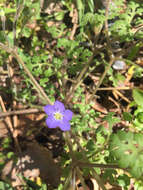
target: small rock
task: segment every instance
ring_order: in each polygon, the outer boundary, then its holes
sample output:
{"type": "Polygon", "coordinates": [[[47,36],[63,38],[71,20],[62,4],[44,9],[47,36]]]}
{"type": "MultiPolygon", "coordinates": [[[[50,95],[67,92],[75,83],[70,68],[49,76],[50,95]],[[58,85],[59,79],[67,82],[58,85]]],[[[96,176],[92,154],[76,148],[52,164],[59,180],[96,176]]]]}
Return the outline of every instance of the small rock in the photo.
{"type": "Polygon", "coordinates": [[[116,60],[113,64],[112,66],[114,70],[124,70],[126,66],[126,63],[124,61],[120,60],[116,60]]]}

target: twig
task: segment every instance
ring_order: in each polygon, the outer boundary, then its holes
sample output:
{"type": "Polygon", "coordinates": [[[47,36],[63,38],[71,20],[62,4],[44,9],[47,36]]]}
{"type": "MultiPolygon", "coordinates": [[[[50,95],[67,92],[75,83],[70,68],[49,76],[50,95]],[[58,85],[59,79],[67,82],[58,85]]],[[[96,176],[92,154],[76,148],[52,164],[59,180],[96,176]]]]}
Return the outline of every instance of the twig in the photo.
{"type": "MultiPolygon", "coordinates": [[[[78,146],[78,149],[81,151],[83,160],[85,160],[84,164],[85,163],[88,163],[88,160],[85,153],[78,140],[76,136],[74,136],[74,139],[78,146]]],[[[92,172],[93,173],[96,180],[100,187],[104,190],[106,190],[106,189],[102,181],[98,175],[94,170],[95,169],[91,168],[92,172]]],[[[76,166],[80,166],[79,162],[80,163],[80,161],[75,163],[78,165],[76,166]]]]}
{"type": "Polygon", "coordinates": [[[90,57],[89,58],[88,62],[87,62],[82,70],[79,75],[76,81],[76,82],[70,90],[70,91],[66,98],[66,103],[68,103],[71,99],[72,98],[75,91],[77,89],[84,79],[83,77],[89,68],[89,67],[92,62],[94,58],[99,52],[99,51],[96,47],[94,51],[93,50],[93,55],[90,57]]]}
{"type": "Polygon", "coordinates": [[[64,182],[63,190],[67,190],[70,184],[70,182],[72,178],[72,170],[70,170],[70,171],[67,178],[66,179],[65,184],[64,182]]]}
{"type": "Polygon", "coordinates": [[[110,50],[111,50],[110,41],[108,29],[108,19],[109,11],[109,7],[111,0],[106,0],[106,4],[105,17],[106,18],[105,21],[105,33],[107,41],[107,44],[110,50]]]}
{"type": "Polygon", "coordinates": [[[112,58],[109,63],[107,67],[101,77],[92,95],[89,99],[88,101],[89,103],[91,99],[92,100],[98,90],[104,79],[109,69],[112,65],[115,60],[116,59],[112,58]]]}
{"type": "Polygon", "coordinates": [[[108,99],[114,103],[119,111],[120,111],[120,104],[115,100],[113,98],[109,96],[109,98],[108,99]]]}
{"type": "Polygon", "coordinates": [[[0,118],[9,116],[14,115],[18,115],[27,114],[36,113],[43,112],[43,110],[41,109],[34,108],[30,109],[18,110],[14,111],[16,110],[12,111],[4,112],[0,112],[0,118]]]}
{"type": "Polygon", "coordinates": [[[82,185],[83,189],[86,190],[87,189],[87,185],[85,183],[84,178],[83,178],[80,170],[78,166],[76,169],[76,171],[82,185]]]}
{"type": "MultiPolygon", "coordinates": [[[[13,131],[13,127],[9,117],[6,117],[5,119],[8,126],[9,126],[9,130],[10,130],[12,134],[14,130],[13,131]]],[[[0,95],[0,102],[3,112],[6,112],[6,110],[2,97],[0,95]]]]}
{"type": "Polygon", "coordinates": [[[26,0],[23,0],[22,4],[20,4],[20,1],[18,1],[15,15],[13,25],[13,34],[14,46],[16,42],[16,29],[17,21],[20,15],[20,14],[22,11],[24,7],[24,1],[26,0]]]}
{"type": "Polygon", "coordinates": [[[38,83],[31,73],[27,67],[24,63],[20,56],[18,54],[16,49],[15,48],[11,48],[6,45],[5,45],[2,43],[0,43],[0,48],[1,48],[7,52],[12,54],[16,59],[18,63],[22,66],[24,70],[31,80],[31,81],[33,84],[39,95],[41,95],[40,97],[45,103],[52,104],[52,103],[46,94],[43,89],[38,83]]]}
{"type": "Polygon", "coordinates": [[[137,89],[138,88],[139,89],[141,87],[130,87],[125,86],[121,87],[106,87],[108,88],[105,87],[96,89],[99,91],[106,91],[119,90],[128,90],[137,89]]]}
{"type": "Polygon", "coordinates": [[[63,134],[63,135],[69,148],[69,152],[71,156],[73,164],[74,166],[76,161],[75,155],[73,151],[73,148],[71,147],[73,147],[70,136],[70,133],[68,131],[63,134]]]}
{"type": "Polygon", "coordinates": [[[126,101],[126,102],[131,103],[130,99],[129,101],[128,99],[129,98],[127,98],[121,93],[117,90],[114,90],[115,95],[116,94],[126,101]]]}
{"type": "Polygon", "coordinates": [[[78,14],[77,10],[74,5],[73,3],[72,6],[72,10],[70,14],[70,15],[72,18],[73,27],[71,32],[70,39],[71,40],[75,39],[74,38],[75,33],[78,26],[78,14]]]}
{"type": "MultiPolygon", "coordinates": [[[[16,148],[20,154],[21,151],[21,148],[20,148],[16,134],[16,132],[13,127],[12,124],[12,123],[9,117],[6,117],[5,120],[7,124],[7,126],[8,126],[11,133],[13,137],[15,144],[16,148]]],[[[1,95],[0,97],[0,103],[4,113],[5,111],[6,113],[6,109],[3,101],[1,95]]]]}
{"type": "Polygon", "coordinates": [[[0,10],[1,14],[2,28],[4,35],[5,38],[7,42],[9,42],[8,39],[8,38],[5,31],[6,29],[6,24],[5,26],[6,21],[6,17],[3,10],[0,10]]]}
{"type": "Polygon", "coordinates": [[[102,181],[99,176],[93,168],[91,168],[92,173],[100,187],[103,189],[101,190],[106,190],[106,189],[103,182],[102,181]]]}
{"type": "Polygon", "coordinates": [[[117,165],[113,164],[99,164],[95,163],[81,162],[79,160],[78,164],[79,166],[84,167],[94,167],[108,169],[123,169],[117,165]]]}
{"type": "Polygon", "coordinates": [[[112,51],[111,42],[109,35],[108,26],[108,22],[109,8],[111,1],[112,0],[106,0],[106,4],[105,17],[106,18],[105,21],[105,34],[107,42],[107,51],[109,55],[109,56],[111,60],[114,56],[112,51]]]}
{"type": "MultiPolygon", "coordinates": [[[[76,83],[71,89],[66,99],[67,104],[71,99],[72,98],[75,91],[82,82],[84,79],[84,77],[83,77],[89,68],[89,67],[93,60],[95,56],[99,53],[99,49],[96,48],[96,45],[94,48],[93,55],[90,57],[89,58],[88,62],[86,63],[84,68],[82,70],[76,81],[76,83]]],[[[105,16],[106,16],[105,25],[105,32],[107,40],[107,46],[109,55],[112,60],[114,58],[114,54],[113,56],[111,49],[110,41],[108,33],[108,12],[110,0],[107,0],[107,6],[105,16]]]]}

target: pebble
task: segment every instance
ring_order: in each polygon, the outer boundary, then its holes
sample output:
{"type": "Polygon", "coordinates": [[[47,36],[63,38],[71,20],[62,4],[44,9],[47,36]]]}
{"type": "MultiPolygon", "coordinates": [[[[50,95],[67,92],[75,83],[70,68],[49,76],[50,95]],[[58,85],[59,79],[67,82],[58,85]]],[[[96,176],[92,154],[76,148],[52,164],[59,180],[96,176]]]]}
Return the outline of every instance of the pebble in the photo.
{"type": "Polygon", "coordinates": [[[114,70],[124,70],[125,69],[126,63],[124,61],[120,60],[116,60],[113,64],[112,66],[114,70]]]}

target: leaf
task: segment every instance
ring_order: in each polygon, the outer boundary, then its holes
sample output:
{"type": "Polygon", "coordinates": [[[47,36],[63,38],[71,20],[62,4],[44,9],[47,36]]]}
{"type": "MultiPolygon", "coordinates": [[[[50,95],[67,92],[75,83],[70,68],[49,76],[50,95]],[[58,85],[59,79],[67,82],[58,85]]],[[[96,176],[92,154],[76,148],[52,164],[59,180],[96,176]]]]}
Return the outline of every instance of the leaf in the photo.
{"type": "Polygon", "coordinates": [[[116,134],[111,135],[110,143],[110,147],[111,155],[114,156],[114,157],[121,168],[125,168],[134,176],[132,177],[140,178],[143,174],[143,165],[142,167],[143,159],[143,143],[142,145],[143,139],[143,134],[138,134],[130,132],[120,131],[116,134]]]}
{"type": "Polygon", "coordinates": [[[140,123],[143,123],[143,112],[141,112],[137,114],[137,118],[140,123]]]}
{"type": "Polygon", "coordinates": [[[124,120],[128,121],[132,121],[132,117],[131,113],[125,112],[123,112],[123,116],[124,120]]]}
{"type": "Polygon", "coordinates": [[[133,92],[133,97],[137,105],[139,105],[143,107],[143,91],[139,89],[134,89],[133,92]]]}
{"type": "Polygon", "coordinates": [[[79,15],[79,23],[81,23],[82,18],[84,14],[84,5],[82,1],[83,0],[77,0],[77,7],[79,15]]]}
{"type": "Polygon", "coordinates": [[[53,71],[50,66],[48,69],[44,71],[44,72],[45,77],[49,77],[48,78],[53,74],[53,71]]]}
{"type": "Polygon", "coordinates": [[[22,31],[24,36],[27,38],[29,38],[31,34],[31,30],[32,31],[30,28],[26,27],[24,27],[23,31],[22,31]]]}
{"type": "Polygon", "coordinates": [[[92,0],[88,0],[88,5],[90,9],[90,10],[93,14],[94,10],[94,1],[92,0]]]}
{"type": "Polygon", "coordinates": [[[4,182],[0,181],[0,190],[7,190],[5,189],[9,190],[13,190],[13,188],[8,184],[4,182]]]}
{"type": "Polygon", "coordinates": [[[8,152],[7,154],[7,158],[10,159],[14,157],[14,153],[12,152],[8,152]]]}
{"type": "Polygon", "coordinates": [[[4,13],[7,14],[15,13],[16,11],[16,9],[14,8],[3,8],[4,13]]]}
{"type": "Polygon", "coordinates": [[[91,151],[95,150],[95,142],[94,144],[93,140],[90,139],[87,143],[86,148],[89,150],[87,151],[91,151]]]}
{"type": "Polygon", "coordinates": [[[113,112],[109,112],[108,115],[103,118],[103,120],[107,121],[109,124],[110,129],[114,126],[112,125],[116,125],[115,124],[120,122],[120,119],[116,117],[113,117],[114,113],[113,112]]]}

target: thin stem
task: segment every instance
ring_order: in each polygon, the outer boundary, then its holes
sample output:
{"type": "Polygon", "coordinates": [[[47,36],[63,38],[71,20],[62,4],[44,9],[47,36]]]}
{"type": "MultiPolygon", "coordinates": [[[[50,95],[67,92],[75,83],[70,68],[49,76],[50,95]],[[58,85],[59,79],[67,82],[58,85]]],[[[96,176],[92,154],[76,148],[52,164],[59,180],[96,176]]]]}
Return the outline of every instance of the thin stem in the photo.
{"type": "Polygon", "coordinates": [[[81,162],[79,160],[78,164],[79,166],[84,167],[91,167],[95,168],[93,167],[108,169],[122,169],[122,168],[115,164],[99,164],[95,163],[81,162]]]}
{"type": "Polygon", "coordinates": [[[109,56],[111,60],[114,56],[112,51],[111,42],[109,35],[108,26],[108,22],[109,8],[111,1],[112,0],[106,0],[106,4],[105,17],[106,18],[105,21],[105,34],[107,42],[107,51],[109,55],[109,56]]]}
{"type": "Polygon", "coordinates": [[[0,48],[4,50],[9,53],[10,53],[16,58],[17,62],[21,65],[28,76],[31,80],[32,83],[40,96],[40,97],[45,103],[52,104],[52,103],[46,94],[43,89],[38,83],[31,73],[27,67],[24,63],[20,56],[18,54],[16,49],[14,47],[13,49],[7,46],[2,43],[0,43],[0,48]]]}
{"type": "Polygon", "coordinates": [[[66,179],[65,183],[63,187],[63,190],[67,190],[70,184],[70,182],[72,178],[72,170],[70,170],[70,171],[67,178],[66,179]]]}
{"type": "Polygon", "coordinates": [[[6,17],[3,11],[4,10],[0,10],[1,14],[2,28],[4,35],[5,39],[9,44],[8,38],[6,34],[6,17]]]}
{"type": "Polygon", "coordinates": [[[12,111],[4,112],[0,112],[0,118],[9,116],[14,115],[18,115],[27,114],[36,113],[43,112],[43,109],[40,109],[34,108],[32,109],[28,109],[20,110],[12,111]]]}
{"type": "Polygon", "coordinates": [[[18,1],[15,15],[13,25],[13,32],[14,46],[16,42],[16,29],[17,21],[20,15],[20,14],[22,11],[24,7],[25,0],[23,0],[22,4],[20,4],[20,1],[18,1]]]}
{"type": "Polygon", "coordinates": [[[101,77],[92,95],[89,99],[88,101],[90,102],[90,100],[92,100],[98,90],[104,79],[109,69],[112,65],[115,60],[116,59],[112,58],[109,63],[107,67],[101,77]]]}
{"type": "Polygon", "coordinates": [[[105,33],[107,41],[107,44],[110,48],[111,50],[110,43],[109,35],[108,28],[108,21],[109,9],[110,1],[112,0],[106,0],[106,5],[105,16],[106,20],[105,21],[105,33]]]}
{"type": "Polygon", "coordinates": [[[79,75],[76,81],[76,83],[71,89],[66,99],[67,104],[71,99],[72,98],[75,91],[77,89],[84,79],[83,77],[89,68],[89,67],[92,62],[94,58],[99,52],[99,51],[96,47],[94,51],[93,50],[93,55],[89,58],[88,62],[87,62],[82,70],[79,75]]]}
{"type": "MultiPolygon", "coordinates": [[[[81,151],[83,159],[85,162],[83,163],[88,163],[88,158],[87,158],[85,153],[84,152],[83,148],[81,147],[79,142],[77,138],[75,137],[77,136],[74,136],[75,142],[76,142],[78,146],[80,151],[81,151]]],[[[104,190],[106,190],[106,189],[102,181],[98,175],[98,173],[97,175],[93,168],[91,168],[93,175],[94,173],[95,178],[97,181],[100,187],[104,190]]],[[[80,165],[79,163],[81,162],[77,162],[77,164],[76,162],[77,166],[81,166],[80,165]]]]}
{"type": "Polygon", "coordinates": [[[99,176],[92,167],[91,169],[92,173],[100,187],[103,189],[101,190],[106,190],[106,189],[103,182],[102,181],[99,176]]]}
{"type": "Polygon", "coordinates": [[[79,177],[81,183],[84,190],[88,189],[87,188],[87,185],[85,183],[84,178],[83,178],[80,170],[78,166],[76,169],[78,177],[79,177]]]}
{"type": "Polygon", "coordinates": [[[119,90],[128,90],[137,89],[138,88],[139,89],[141,87],[128,87],[124,86],[126,87],[106,87],[108,88],[105,87],[96,89],[99,91],[106,91],[119,90]]]}
{"type": "MultiPolygon", "coordinates": [[[[15,145],[16,149],[19,153],[21,153],[21,149],[19,144],[17,136],[17,132],[15,128],[14,130],[10,117],[7,116],[5,119],[7,126],[8,126],[14,140],[15,145]]],[[[0,95],[0,104],[2,108],[3,112],[6,112],[6,109],[2,98],[0,95]]]]}
{"type": "Polygon", "coordinates": [[[69,132],[68,131],[64,133],[63,134],[63,135],[69,148],[70,153],[72,160],[74,166],[76,161],[75,155],[73,151],[73,148],[71,147],[73,147],[70,136],[69,132]]]}

